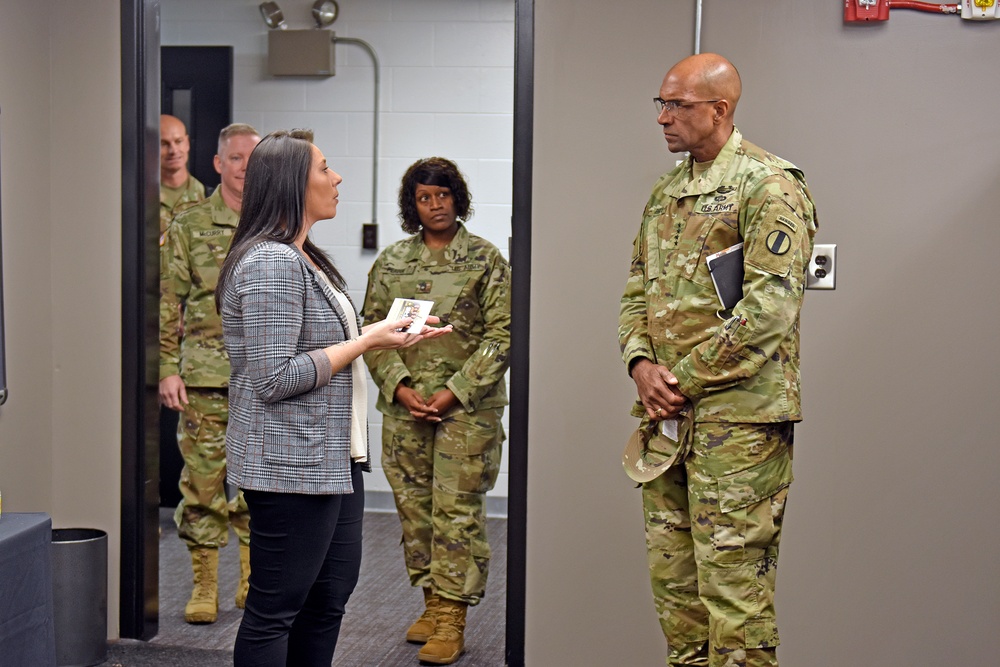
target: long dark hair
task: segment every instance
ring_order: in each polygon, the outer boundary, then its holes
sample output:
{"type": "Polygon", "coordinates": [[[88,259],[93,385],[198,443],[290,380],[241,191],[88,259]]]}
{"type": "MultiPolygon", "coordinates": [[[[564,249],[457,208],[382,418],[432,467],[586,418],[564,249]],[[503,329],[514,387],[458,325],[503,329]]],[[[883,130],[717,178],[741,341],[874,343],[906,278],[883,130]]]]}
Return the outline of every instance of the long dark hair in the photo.
{"type": "MultiPolygon", "coordinates": [[[[245,174],[240,218],[230,249],[220,273],[216,294],[217,309],[221,310],[222,295],[235,267],[251,247],[265,240],[291,245],[302,231],[307,183],[312,162],[311,143],[302,138],[300,132],[274,131],[260,141],[251,153],[245,174]]],[[[346,283],[328,256],[307,237],[304,243],[304,251],[341,291],[346,290],[346,283]]]]}
{"type": "Polygon", "coordinates": [[[471,197],[465,179],[455,163],[439,156],[419,160],[411,165],[404,174],[398,196],[399,214],[402,230],[413,235],[421,230],[421,224],[416,204],[416,185],[430,185],[449,188],[454,200],[457,218],[464,222],[473,212],[471,197]]]}

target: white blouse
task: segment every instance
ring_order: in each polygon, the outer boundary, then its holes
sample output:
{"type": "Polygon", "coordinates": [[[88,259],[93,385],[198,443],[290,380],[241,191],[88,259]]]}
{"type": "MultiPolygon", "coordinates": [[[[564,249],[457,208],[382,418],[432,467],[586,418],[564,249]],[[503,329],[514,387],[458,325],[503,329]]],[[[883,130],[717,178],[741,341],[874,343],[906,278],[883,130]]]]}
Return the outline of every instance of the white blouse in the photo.
{"type": "MultiPolygon", "coordinates": [[[[360,355],[351,362],[352,380],[351,447],[351,456],[353,461],[366,463],[368,450],[367,443],[367,384],[363,359],[360,355]]],[[[357,324],[357,315],[349,299],[335,287],[323,271],[317,270],[316,272],[332,290],[346,316],[348,327],[349,339],[357,339],[360,334],[357,324]]]]}

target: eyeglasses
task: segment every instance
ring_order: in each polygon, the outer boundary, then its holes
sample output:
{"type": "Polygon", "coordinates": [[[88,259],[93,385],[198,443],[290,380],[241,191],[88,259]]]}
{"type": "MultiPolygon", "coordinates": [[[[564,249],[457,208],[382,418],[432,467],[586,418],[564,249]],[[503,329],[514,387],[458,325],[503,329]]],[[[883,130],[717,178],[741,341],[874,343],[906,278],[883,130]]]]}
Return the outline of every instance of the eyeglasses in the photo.
{"type": "Polygon", "coordinates": [[[691,107],[697,104],[708,103],[715,103],[722,100],[703,100],[699,101],[683,102],[675,100],[665,100],[658,97],[653,99],[658,115],[665,110],[670,114],[674,114],[680,109],[691,107]]]}

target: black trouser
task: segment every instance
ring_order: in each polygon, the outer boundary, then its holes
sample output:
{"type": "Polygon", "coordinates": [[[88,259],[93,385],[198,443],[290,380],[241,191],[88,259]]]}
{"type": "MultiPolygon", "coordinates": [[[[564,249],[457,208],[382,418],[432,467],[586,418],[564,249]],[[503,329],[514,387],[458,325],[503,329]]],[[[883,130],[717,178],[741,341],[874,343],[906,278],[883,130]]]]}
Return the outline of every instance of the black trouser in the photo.
{"type": "Polygon", "coordinates": [[[235,643],[234,667],[329,667],[332,661],[346,604],[358,581],[361,559],[364,498],[361,464],[352,463],[353,495],[308,495],[243,490],[250,512],[250,586],[243,618],[235,643]]]}

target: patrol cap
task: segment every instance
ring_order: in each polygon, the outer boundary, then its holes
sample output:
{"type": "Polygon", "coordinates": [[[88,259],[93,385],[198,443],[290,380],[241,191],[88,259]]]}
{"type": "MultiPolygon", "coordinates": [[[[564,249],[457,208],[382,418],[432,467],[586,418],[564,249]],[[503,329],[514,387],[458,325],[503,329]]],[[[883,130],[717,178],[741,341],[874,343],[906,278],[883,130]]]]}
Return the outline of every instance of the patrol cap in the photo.
{"type": "Polygon", "coordinates": [[[622,455],[622,464],[627,475],[637,483],[649,482],[683,459],[689,448],[681,443],[687,439],[680,435],[676,441],[661,433],[661,421],[651,421],[642,425],[630,436],[622,455]]]}

